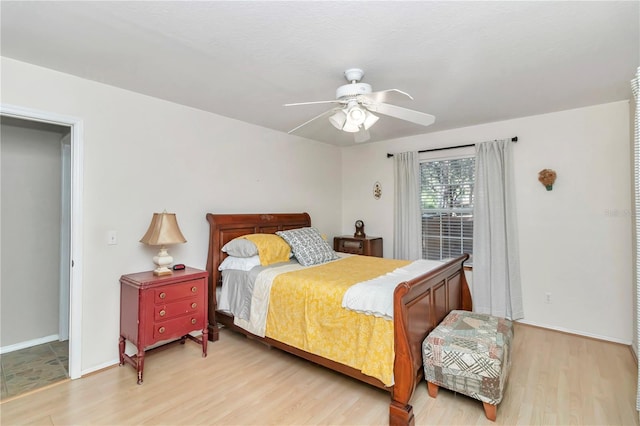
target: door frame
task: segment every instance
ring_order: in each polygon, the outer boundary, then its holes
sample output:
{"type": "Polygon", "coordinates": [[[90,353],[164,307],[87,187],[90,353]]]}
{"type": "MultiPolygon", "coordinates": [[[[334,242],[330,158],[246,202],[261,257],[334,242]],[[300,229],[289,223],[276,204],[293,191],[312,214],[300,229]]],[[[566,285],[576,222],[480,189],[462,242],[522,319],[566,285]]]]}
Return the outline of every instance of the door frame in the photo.
{"type": "Polygon", "coordinates": [[[0,103],[0,115],[21,119],[48,123],[70,127],[71,159],[71,220],[70,257],[69,261],[70,275],[69,289],[70,293],[69,304],[69,375],[72,380],[81,377],[82,299],[82,265],[82,232],[83,228],[82,207],[83,181],[83,121],[79,118],[8,104],[0,103]]]}
{"type": "Polygon", "coordinates": [[[60,260],[59,297],[59,324],[58,331],[59,341],[65,341],[69,339],[69,332],[70,272],[70,266],[72,257],[70,250],[70,224],[71,214],[70,210],[71,202],[70,198],[71,188],[71,153],[70,134],[66,134],[61,141],[61,162],[62,166],[61,181],[61,197],[62,201],[61,214],[60,241],[60,250],[61,256],[60,260]]]}

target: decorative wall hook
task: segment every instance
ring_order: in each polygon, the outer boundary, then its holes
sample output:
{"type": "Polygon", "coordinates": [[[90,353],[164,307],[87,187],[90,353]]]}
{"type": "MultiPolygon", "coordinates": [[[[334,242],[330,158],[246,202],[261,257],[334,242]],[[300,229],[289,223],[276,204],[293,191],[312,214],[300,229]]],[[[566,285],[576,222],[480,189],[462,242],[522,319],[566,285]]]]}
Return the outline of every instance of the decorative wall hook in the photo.
{"type": "Polygon", "coordinates": [[[538,180],[545,186],[545,187],[547,191],[551,191],[553,189],[553,185],[556,179],[557,175],[555,171],[551,169],[544,169],[539,172],[538,180]]]}

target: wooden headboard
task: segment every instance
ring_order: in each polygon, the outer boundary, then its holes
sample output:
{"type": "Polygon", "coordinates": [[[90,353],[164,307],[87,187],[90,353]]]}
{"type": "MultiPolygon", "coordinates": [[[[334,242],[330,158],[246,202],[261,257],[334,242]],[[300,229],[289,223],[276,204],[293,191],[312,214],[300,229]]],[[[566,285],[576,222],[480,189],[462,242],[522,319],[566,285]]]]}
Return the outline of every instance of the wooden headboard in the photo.
{"type": "Polygon", "coordinates": [[[312,226],[309,214],[305,213],[250,214],[214,214],[208,213],[206,218],[210,226],[209,244],[206,269],[209,273],[209,283],[208,287],[209,299],[209,336],[213,339],[212,332],[213,327],[217,331],[215,319],[215,312],[217,308],[216,287],[221,285],[221,273],[217,268],[226,256],[221,250],[224,245],[231,240],[240,236],[255,233],[268,233],[272,234],[278,231],[312,226]]]}

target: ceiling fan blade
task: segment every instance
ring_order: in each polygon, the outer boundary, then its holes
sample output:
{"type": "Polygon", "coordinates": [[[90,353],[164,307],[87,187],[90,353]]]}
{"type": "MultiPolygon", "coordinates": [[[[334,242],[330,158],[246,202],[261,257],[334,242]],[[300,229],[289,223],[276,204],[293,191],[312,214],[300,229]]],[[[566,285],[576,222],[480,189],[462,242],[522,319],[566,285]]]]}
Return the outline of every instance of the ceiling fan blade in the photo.
{"type": "Polygon", "coordinates": [[[413,100],[413,97],[407,93],[397,89],[389,89],[387,90],[379,91],[375,92],[365,95],[360,95],[364,98],[372,102],[378,103],[393,102],[402,101],[407,99],[413,100]]]}
{"type": "Polygon", "coordinates": [[[314,101],[310,102],[292,103],[284,104],[284,106],[294,106],[307,105],[318,104],[337,103],[344,103],[343,101],[339,100],[328,100],[326,101],[314,101]]]}
{"type": "Polygon", "coordinates": [[[308,124],[314,121],[322,118],[327,117],[334,113],[341,108],[337,107],[331,109],[316,116],[287,132],[290,134],[298,130],[308,124]]]}
{"type": "Polygon", "coordinates": [[[355,133],[354,134],[354,140],[356,143],[360,143],[368,141],[370,139],[370,135],[369,131],[363,128],[361,128],[361,130],[355,133]]]}
{"type": "Polygon", "coordinates": [[[385,103],[366,105],[369,110],[400,119],[424,126],[429,126],[435,122],[435,117],[432,115],[385,103]]]}

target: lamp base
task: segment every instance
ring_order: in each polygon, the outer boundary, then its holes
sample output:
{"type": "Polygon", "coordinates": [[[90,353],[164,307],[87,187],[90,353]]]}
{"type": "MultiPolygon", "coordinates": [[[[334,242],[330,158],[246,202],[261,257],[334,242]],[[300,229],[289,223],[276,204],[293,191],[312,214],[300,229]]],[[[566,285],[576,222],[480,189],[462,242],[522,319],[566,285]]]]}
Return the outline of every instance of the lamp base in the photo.
{"type": "Polygon", "coordinates": [[[154,276],[161,276],[170,275],[173,273],[172,270],[166,267],[159,267],[154,270],[153,273],[154,276]]]}
{"type": "Polygon", "coordinates": [[[170,275],[172,274],[172,270],[167,267],[169,265],[173,262],[173,258],[169,255],[165,247],[162,246],[158,254],[154,256],[153,260],[157,267],[153,272],[155,276],[170,275]]]}

